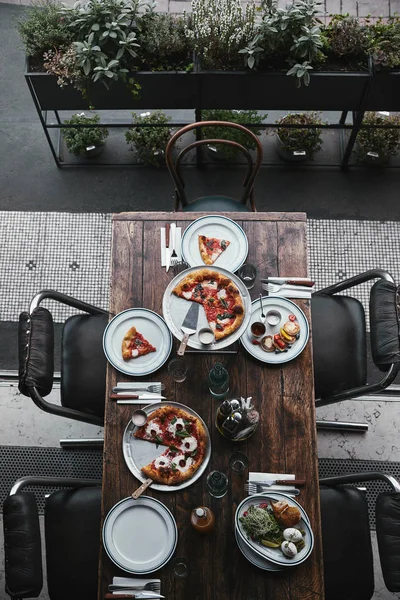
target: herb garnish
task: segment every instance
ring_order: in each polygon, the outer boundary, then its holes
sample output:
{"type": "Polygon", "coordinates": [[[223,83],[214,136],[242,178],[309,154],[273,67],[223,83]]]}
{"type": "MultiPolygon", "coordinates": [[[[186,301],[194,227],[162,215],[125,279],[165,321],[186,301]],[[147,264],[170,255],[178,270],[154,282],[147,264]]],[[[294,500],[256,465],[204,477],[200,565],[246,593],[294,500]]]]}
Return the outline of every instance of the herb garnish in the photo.
{"type": "Polygon", "coordinates": [[[216,329],[219,330],[223,330],[223,326],[219,323],[216,324],[216,329]]]}
{"type": "Polygon", "coordinates": [[[172,471],[176,471],[177,469],[177,467],[175,463],[171,463],[171,465],[172,471]]]}
{"type": "Polygon", "coordinates": [[[154,439],[155,439],[157,445],[159,444],[163,444],[163,441],[157,434],[154,439]]]}
{"type": "Polygon", "coordinates": [[[227,245],[225,240],[221,240],[221,247],[224,251],[226,249],[227,245]]]}
{"type": "Polygon", "coordinates": [[[220,298],[221,303],[227,310],[228,308],[228,304],[224,298],[220,298]]]}
{"type": "Polygon", "coordinates": [[[182,429],[182,430],[179,431],[179,430],[176,431],[176,435],[183,438],[191,436],[190,435],[186,430],[182,429]]]}

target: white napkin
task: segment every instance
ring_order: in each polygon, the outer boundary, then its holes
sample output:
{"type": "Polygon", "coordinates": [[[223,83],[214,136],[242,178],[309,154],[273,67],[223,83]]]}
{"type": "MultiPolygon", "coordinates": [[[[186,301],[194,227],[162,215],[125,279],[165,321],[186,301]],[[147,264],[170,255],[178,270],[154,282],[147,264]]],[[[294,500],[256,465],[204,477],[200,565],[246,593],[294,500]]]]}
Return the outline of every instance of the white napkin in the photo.
{"type": "MultiPolygon", "coordinates": [[[[166,259],[165,255],[166,243],[165,227],[161,227],[160,232],[161,256],[161,265],[162,267],[166,266],[166,259]]],[[[180,261],[182,260],[181,247],[181,236],[182,228],[177,226],[175,237],[175,250],[177,254],[178,260],[180,261]]]]}
{"type": "MultiPolygon", "coordinates": [[[[153,582],[158,583],[157,590],[156,588],[155,593],[161,594],[161,584],[160,579],[136,578],[117,577],[113,577],[113,584],[124,585],[143,585],[143,586],[147,583],[153,582]]],[[[121,594],[123,590],[117,590],[112,593],[115,594],[121,594]]],[[[135,593],[140,593],[139,591],[135,593]]]]}
{"type": "Polygon", "coordinates": [[[276,294],[270,294],[273,295],[278,295],[282,297],[289,298],[306,299],[310,299],[312,294],[311,291],[302,291],[290,290],[283,288],[276,294]]]}
{"type": "Polygon", "coordinates": [[[123,389],[128,390],[133,388],[136,389],[144,389],[150,386],[151,385],[161,385],[161,382],[155,382],[151,381],[147,382],[142,382],[133,381],[131,382],[118,382],[116,386],[116,387],[122,391],[123,389]]]}
{"type": "MultiPolygon", "coordinates": [[[[274,473],[254,472],[249,472],[249,482],[258,482],[274,480],[279,480],[283,479],[286,480],[295,479],[295,474],[278,474],[274,473]]],[[[272,485],[264,490],[286,492],[290,494],[290,490],[295,489],[295,486],[287,485],[272,485]]]]}

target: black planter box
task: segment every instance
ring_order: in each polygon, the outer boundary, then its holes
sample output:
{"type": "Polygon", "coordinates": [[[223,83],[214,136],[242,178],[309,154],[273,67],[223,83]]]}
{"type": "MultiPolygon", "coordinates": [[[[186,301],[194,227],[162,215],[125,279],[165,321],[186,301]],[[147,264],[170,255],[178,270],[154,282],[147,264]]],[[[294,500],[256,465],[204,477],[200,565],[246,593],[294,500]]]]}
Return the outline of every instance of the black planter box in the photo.
{"type": "Polygon", "coordinates": [[[200,73],[200,108],[279,110],[328,110],[333,111],[356,110],[360,108],[365,89],[368,84],[370,77],[369,73],[355,72],[351,73],[331,72],[311,73],[311,81],[309,86],[297,87],[295,77],[276,72],[224,72],[210,71],[200,73]]]}
{"type": "Polygon", "coordinates": [[[31,89],[35,96],[41,110],[72,111],[87,109],[91,106],[95,109],[117,110],[122,109],[132,110],[145,108],[154,109],[182,109],[195,108],[198,104],[198,86],[196,74],[181,72],[139,72],[130,74],[141,87],[138,98],[134,98],[127,85],[120,81],[111,83],[109,90],[101,82],[91,83],[89,87],[87,99],[82,96],[81,92],[70,86],[62,88],[58,85],[56,76],[39,73],[28,72],[25,76],[31,89]]]}
{"type": "Polygon", "coordinates": [[[386,111],[398,111],[400,108],[400,71],[377,71],[374,76],[371,90],[366,101],[365,109],[373,111],[385,110],[386,111]]]}

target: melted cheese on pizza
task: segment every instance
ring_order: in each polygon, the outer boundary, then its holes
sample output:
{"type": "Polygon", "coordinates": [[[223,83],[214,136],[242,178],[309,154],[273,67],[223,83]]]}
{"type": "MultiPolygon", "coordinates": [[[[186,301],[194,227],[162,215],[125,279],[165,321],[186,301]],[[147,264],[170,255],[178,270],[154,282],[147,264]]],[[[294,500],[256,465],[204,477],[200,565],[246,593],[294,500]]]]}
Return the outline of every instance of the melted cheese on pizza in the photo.
{"type": "Polygon", "coordinates": [[[161,457],[157,457],[154,461],[154,464],[155,468],[159,469],[161,467],[165,468],[170,466],[171,462],[171,457],[167,456],[159,456],[161,457]]]}
{"type": "Polygon", "coordinates": [[[183,419],[178,417],[175,421],[170,423],[167,428],[167,431],[171,432],[175,437],[177,429],[180,430],[185,429],[186,426],[183,419]],[[179,429],[178,427],[179,424],[179,429]]]}
{"type": "Polygon", "coordinates": [[[186,472],[191,466],[192,465],[194,461],[191,457],[187,457],[183,454],[175,456],[171,462],[177,470],[178,470],[182,473],[186,472]]]}
{"type": "Polygon", "coordinates": [[[182,292],[182,295],[188,300],[190,300],[191,299],[193,295],[193,291],[190,291],[186,292],[182,292]]]}
{"type": "Polygon", "coordinates": [[[158,424],[154,421],[150,421],[147,425],[145,429],[146,435],[153,437],[157,435],[158,435],[162,434],[162,430],[158,424]],[[154,432],[156,433],[151,433],[154,432]]]}
{"type": "Polygon", "coordinates": [[[180,449],[184,452],[188,453],[192,452],[197,449],[198,445],[198,443],[197,439],[193,436],[188,436],[182,440],[182,442],[180,445],[180,449]]]}

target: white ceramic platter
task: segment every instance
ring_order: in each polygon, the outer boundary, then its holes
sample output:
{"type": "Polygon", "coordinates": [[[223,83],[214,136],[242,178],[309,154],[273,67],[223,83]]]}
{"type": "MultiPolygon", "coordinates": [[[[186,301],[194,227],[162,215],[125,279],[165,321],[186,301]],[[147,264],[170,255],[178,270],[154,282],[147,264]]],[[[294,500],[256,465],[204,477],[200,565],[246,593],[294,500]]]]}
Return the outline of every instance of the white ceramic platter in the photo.
{"type": "Polygon", "coordinates": [[[166,506],[156,499],[146,496],[141,496],[136,500],[130,497],[122,500],[113,507],[106,517],[103,527],[103,543],[105,550],[110,558],[117,566],[130,573],[139,574],[146,574],[161,568],[171,557],[176,547],[178,535],[175,519],[166,506]]]}
{"type": "Polygon", "coordinates": [[[220,255],[212,266],[218,266],[234,273],[245,262],[248,252],[248,242],[246,234],[240,226],[233,220],[223,216],[213,215],[209,215],[197,219],[188,226],[183,235],[181,245],[183,259],[192,267],[204,265],[199,249],[198,236],[203,235],[227,240],[231,242],[224,252],[220,255]]]}
{"type": "Polygon", "coordinates": [[[271,326],[265,321],[266,331],[265,335],[273,335],[279,333],[279,330],[288,319],[289,314],[294,314],[300,327],[299,339],[285,352],[265,352],[260,345],[255,345],[252,343],[251,324],[261,320],[261,309],[259,299],[253,301],[251,307],[251,315],[248,327],[241,337],[241,342],[245,348],[252,356],[265,363],[280,364],[288,362],[294,359],[304,350],[309,338],[309,325],[306,317],[303,311],[293,302],[289,299],[277,296],[262,297],[263,312],[266,315],[269,310],[276,310],[280,312],[282,317],[280,323],[275,326],[271,326]]]}
{"type": "MultiPolygon", "coordinates": [[[[165,451],[166,447],[149,442],[145,440],[138,439],[133,435],[137,428],[130,420],[125,430],[122,443],[123,447],[123,455],[126,463],[130,471],[140,482],[144,482],[147,478],[141,473],[141,468],[151,462],[165,451]]],[[[207,434],[207,448],[203,462],[191,478],[178,485],[166,485],[154,482],[152,485],[152,489],[169,492],[179,490],[189,486],[201,477],[207,467],[211,454],[211,441],[207,426],[198,414],[189,407],[179,403],[173,402],[160,402],[143,407],[143,409],[149,416],[155,410],[161,407],[170,406],[179,408],[200,419],[207,434]]]]}
{"type": "Polygon", "coordinates": [[[269,492],[263,494],[253,495],[244,499],[239,505],[236,511],[235,518],[235,527],[243,542],[247,544],[256,554],[278,565],[288,567],[295,566],[303,562],[309,557],[314,545],[314,538],[308,516],[301,505],[292,498],[277,492],[269,492]],[[292,506],[296,506],[300,510],[302,517],[300,521],[296,527],[305,531],[304,541],[306,546],[293,558],[286,557],[278,547],[277,549],[266,547],[248,538],[243,528],[240,518],[250,505],[255,505],[273,500],[276,501],[284,499],[292,506]]]}
{"type": "MultiPolygon", "coordinates": [[[[165,320],[171,332],[178,340],[182,340],[183,336],[181,326],[190,307],[191,303],[183,298],[177,297],[172,291],[180,281],[190,273],[197,271],[200,267],[196,266],[186,270],[180,273],[168,284],[163,297],[162,309],[165,320]]],[[[189,347],[204,350],[219,350],[232,344],[243,335],[247,328],[251,317],[251,300],[249,292],[239,277],[224,269],[211,266],[206,268],[217,272],[229,278],[238,287],[244,306],[244,318],[240,327],[230,335],[207,346],[201,344],[196,333],[190,336],[188,344],[189,347]]],[[[205,327],[209,327],[203,307],[200,306],[198,321],[197,331],[205,327]]]]}
{"type": "Polygon", "coordinates": [[[235,535],[237,544],[240,550],[247,560],[257,567],[267,571],[281,571],[285,567],[277,565],[266,559],[261,557],[256,553],[245,543],[243,541],[235,528],[235,535]]]}
{"type": "Polygon", "coordinates": [[[127,375],[134,376],[142,376],[152,373],[160,368],[166,361],[172,349],[172,336],[163,318],[156,313],[150,310],[142,308],[132,308],[124,311],[115,316],[108,324],[105,330],[103,338],[103,348],[107,359],[117,370],[127,375]],[[124,336],[132,326],[135,326],[140,333],[154,346],[156,347],[157,351],[126,361],[122,357],[122,343],[124,336]]]}

